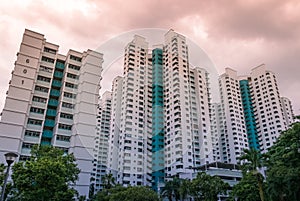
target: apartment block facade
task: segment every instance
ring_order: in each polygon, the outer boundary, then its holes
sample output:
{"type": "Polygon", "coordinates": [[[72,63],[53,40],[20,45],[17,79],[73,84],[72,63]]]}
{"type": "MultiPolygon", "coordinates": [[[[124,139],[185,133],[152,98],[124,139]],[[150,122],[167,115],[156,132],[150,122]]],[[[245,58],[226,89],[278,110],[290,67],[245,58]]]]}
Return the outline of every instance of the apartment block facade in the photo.
{"type": "Polygon", "coordinates": [[[192,167],[210,162],[213,156],[212,151],[212,143],[210,133],[208,75],[203,68],[189,68],[188,49],[185,38],[171,29],[165,36],[165,45],[156,45],[151,48],[144,37],[137,36],[125,47],[124,62],[124,75],[115,79],[113,83],[112,96],[111,129],[109,143],[109,154],[108,169],[115,175],[117,182],[126,185],[152,185],[155,190],[159,190],[159,186],[164,183],[165,179],[173,176],[190,177],[193,171],[192,167]]]}
{"type": "Polygon", "coordinates": [[[221,100],[221,104],[215,103],[211,106],[212,112],[212,132],[214,148],[214,159],[226,163],[238,163],[237,157],[243,153],[243,149],[253,148],[264,153],[276,142],[282,131],[286,130],[293,121],[293,113],[290,101],[286,98],[280,97],[279,91],[275,74],[267,69],[263,64],[252,69],[249,76],[238,76],[236,71],[227,67],[225,73],[219,77],[221,100]]]}
{"type": "Polygon", "coordinates": [[[25,160],[29,158],[31,147],[36,144],[47,145],[52,145],[61,149],[68,153],[73,153],[76,159],[78,166],[81,170],[78,181],[75,186],[80,195],[88,195],[90,174],[92,170],[93,152],[96,121],[96,113],[97,109],[98,93],[100,86],[99,82],[101,78],[103,55],[97,52],[90,50],[81,53],[70,49],[67,55],[58,54],[58,45],[47,42],[43,35],[29,30],[25,30],[15,64],[8,90],[5,105],[2,113],[0,127],[0,162],[5,162],[4,155],[7,152],[14,152],[19,154],[19,160],[25,160]]]}
{"type": "Polygon", "coordinates": [[[215,160],[227,163],[238,163],[237,158],[243,154],[243,150],[249,147],[243,108],[240,87],[239,82],[239,78],[236,71],[227,67],[224,74],[219,77],[219,83],[221,103],[218,105],[217,103],[212,109],[219,119],[214,121],[215,125],[214,124],[216,135],[214,132],[214,141],[215,149],[214,151],[216,155],[215,160]]]}
{"type": "Polygon", "coordinates": [[[105,176],[107,171],[108,146],[108,140],[110,132],[111,109],[111,105],[112,93],[108,91],[104,92],[104,93],[99,101],[98,107],[97,124],[97,133],[95,138],[94,153],[93,170],[92,174],[91,185],[93,185],[94,191],[95,192],[96,192],[103,189],[102,180],[103,176],[105,176]]]}
{"type": "Polygon", "coordinates": [[[151,146],[152,124],[152,64],[151,59],[152,55],[148,53],[148,43],[145,38],[136,35],[133,40],[125,48],[123,78],[117,78],[114,80],[112,94],[112,109],[111,113],[112,117],[111,132],[109,143],[109,157],[108,166],[109,170],[115,177],[117,182],[126,186],[131,185],[151,185],[151,146]]]}

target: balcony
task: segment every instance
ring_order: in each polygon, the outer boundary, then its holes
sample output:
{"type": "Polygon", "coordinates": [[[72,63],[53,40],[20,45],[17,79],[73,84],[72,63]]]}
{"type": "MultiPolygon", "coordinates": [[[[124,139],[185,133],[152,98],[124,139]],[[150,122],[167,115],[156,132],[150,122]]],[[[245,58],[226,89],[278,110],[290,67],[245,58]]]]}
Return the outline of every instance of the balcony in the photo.
{"type": "Polygon", "coordinates": [[[63,73],[58,71],[55,71],[54,73],[54,77],[58,78],[62,78],[63,77],[63,73]]]}
{"type": "MultiPolygon", "coordinates": [[[[55,123],[55,121],[54,120],[46,119],[44,125],[45,126],[50,127],[54,127],[55,123]]],[[[43,134],[44,136],[44,133],[43,134]]]]}
{"type": "Polygon", "coordinates": [[[58,97],[60,96],[60,91],[59,90],[51,89],[50,94],[51,96],[58,97]]]}
{"type": "Polygon", "coordinates": [[[58,105],[58,100],[52,99],[50,99],[48,103],[49,106],[53,106],[57,107],[58,105]]]}
{"type": "Polygon", "coordinates": [[[59,62],[56,62],[56,64],[55,68],[59,69],[64,70],[65,67],[63,63],[59,62]]]}
{"type": "Polygon", "coordinates": [[[56,115],[56,110],[50,109],[48,109],[46,113],[46,116],[55,117],[56,115]]]}
{"type": "MultiPolygon", "coordinates": [[[[42,137],[47,138],[52,138],[53,134],[53,131],[47,130],[45,130],[44,132],[43,130],[42,137]]],[[[46,119],[46,121],[47,121],[47,120],[46,119]]]]}
{"type": "Polygon", "coordinates": [[[59,87],[59,89],[62,85],[61,81],[55,80],[54,81],[53,79],[52,86],[59,87]]]}

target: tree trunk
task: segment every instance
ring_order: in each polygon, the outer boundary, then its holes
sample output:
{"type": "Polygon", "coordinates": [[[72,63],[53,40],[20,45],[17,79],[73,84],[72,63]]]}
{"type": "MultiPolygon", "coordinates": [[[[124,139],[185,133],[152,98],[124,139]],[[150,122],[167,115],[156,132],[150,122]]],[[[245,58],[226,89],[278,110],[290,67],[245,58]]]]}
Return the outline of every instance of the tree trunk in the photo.
{"type": "Polygon", "coordinates": [[[263,186],[259,173],[255,176],[257,176],[257,178],[259,190],[260,197],[261,201],[264,201],[264,197],[263,186]]]}

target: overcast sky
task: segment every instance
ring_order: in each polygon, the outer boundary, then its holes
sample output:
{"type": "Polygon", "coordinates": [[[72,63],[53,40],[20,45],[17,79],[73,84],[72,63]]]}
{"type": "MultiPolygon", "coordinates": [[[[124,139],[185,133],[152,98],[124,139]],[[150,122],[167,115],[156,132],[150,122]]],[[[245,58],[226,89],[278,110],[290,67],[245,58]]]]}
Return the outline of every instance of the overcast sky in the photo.
{"type": "Polygon", "coordinates": [[[5,103],[5,95],[14,65],[21,40],[23,32],[27,28],[44,34],[48,41],[60,45],[60,53],[65,54],[69,48],[80,51],[88,49],[96,49],[104,42],[122,33],[137,29],[150,28],[173,29],[196,42],[207,54],[215,64],[218,72],[223,73],[226,66],[237,70],[240,75],[249,74],[252,68],[264,63],[268,69],[276,73],[281,95],[291,99],[295,114],[300,114],[300,92],[300,1],[296,0],[239,0],[213,0],[209,1],[203,0],[186,1],[178,0],[116,0],[104,1],[82,0],[44,1],[12,0],[6,1],[2,0],[0,8],[0,67],[1,71],[0,88],[0,111],[5,103]]]}

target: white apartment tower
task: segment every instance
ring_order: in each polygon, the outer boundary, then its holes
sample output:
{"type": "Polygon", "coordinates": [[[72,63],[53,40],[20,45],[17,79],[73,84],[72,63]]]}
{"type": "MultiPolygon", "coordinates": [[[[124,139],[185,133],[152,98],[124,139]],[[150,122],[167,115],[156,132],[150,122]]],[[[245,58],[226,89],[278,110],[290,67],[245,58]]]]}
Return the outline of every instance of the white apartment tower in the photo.
{"type": "Polygon", "coordinates": [[[78,166],[81,170],[76,186],[79,194],[88,196],[90,175],[92,170],[94,139],[96,132],[96,117],[98,94],[100,87],[99,82],[101,78],[103,55],[97,52],[90,50],[81,53],[70,49],[67,55],[58,54],[58,45],[47,42],[43,35],[29,30],[25,30],[15,64],[8,90],[5,105],[2,114],[0,126],[0,162],[4,162],[4,154],[7,152],[14,152],[19,154],[19,160],[26,160],[30,155],[31,148],[34,144],[51,145],[58,147],[69,153],[73,153],[77,161],[78,166]]]}
{"type": "Polygon", "coordinates": [[[109,153],[110,151],[109,167],[110,171],[116,176],[116,181],[121,184],[126,185],[151,185],[151,146],[152,124],[152,109],[152,79],[151,54],[148,54],[148,44],[144,38],[136,35],[133,40],[125,47],[124,64],[124,73],[123,78],[118,78],[114,81],[112,95],[112,120],[109,153]]]}
{"type": "Polygon", "coordinates": [[[164,67],[164,89],[165,145],[165,175],[168,177],[177,175],[185,177],[193,171],[192,168],[212,161],[212,156],[209,113],[208,104],[209,97],[208,90],[208,76],[206,70],[199,68],[191,68],[189,64],[188,53],[188,48],[185,37],[171,30],[165,36],[164,55],[164,67]]]}
{"type": "Polygon", "coordinates": [[[238,163],[237,157],[243,154],[243,150],[248,148],[248,139],[244,117],[243,107],[242,102],[239,82],[239,78],[236,71],[227,67],[224,74],[219,77],[219,85],[220,91],[221,105],[219,106],[216,105],[214,109],[216,111],[216,115],[221,119],[215,122],[219,128],[215,128],[215,130],[219,130],[219,135],[218,137],[214,135],[215,152],[216,156],[214,157],[219,161],[227,163],[238,163]]]}
{"type": "Polygon", "coordinates": [[[280,98],[279,91],[275,75],[273,72],[267,70],[264,64],[253,68],[250,74],[251,81],[250,82],[251,96],[253,100],[254,116],[255,114],[257,133],[261,152],[264,153],[272,146],[282,132],[288,128],[283,114],[283,110],[280,98]]]}
{"type": "Polygon", "coordinates": [[[283,110],[283,115],[286,122],[286,125],[289,126],[293,123],[294,123],[294,116],[291,102],[288,98],[284,97],[280,97],[283,110]]]}
{"type": "Polygon", "coordinates": [[[125,47],[124,70],[124,78],[118,77],[113,81],[112,100],[112,108],[111,133],[109,141],[109,159],[108,164],[109,170],[116,176],[118,183],[125,185],[152,185],[155,190],[159,190],[159,185],[165,181],[165,177],[177,176],[184,177],[191,177],[194,167],[211,162],[213,158],[210,130],[209,107],[209,94],[208,75],[207,71],[201,68],[189,68],[188,49],[185,37],[171,30],[165,34],[165,45],[154,45],[151,52],[144,37],[137,36],[125,47]]]}
{"type": "Polygon", "coordinates": [[[111,117],[110,132],[108,144],[109,145],[107,166],[108,170],[107,172],[109,172],[113,174],[115,178],[117,178],[118,172],[117,173],[118,167],[119,162],[118,164],[119,143],[120,131],[121,115],[121,104],[123,92],[122,90],[123,88],[123,82],[124,78],[119,76],[113,79],[112,88],[111,109],[111,117]]]}
{"type": "Polygon", "coordinates": [[[219,82],[221,97],[221,105],[216,104],[212,105],[212,131],[214,146],[214,158],[223,162],[234,163],[239,162],[235,159],[242,153],[244,148],[253,148],[264,153],[272,146],[282,132],[287,129],[289,124],[293,123],[293,113],[290,101],[286,98],[280,98],[276,78],[273,72],[266,70],[265,65],[263,64],[252,69],[249,76],[243,76],[237,77],[237,71],[227,68],[224,74],[219,77],[219,82]]]}
{"type": "Polygon", "coordinates": [[[91,182],[94,187],[94,191],[96,192],[103,189],[102,182],[102,177],[107,174],[106,173],[107,169],[108,147],[108,140],[110,132],[111,109],[111,103],[112,93],[108,91],[104,92],[100,100],[99,101],[98,107],[97,124],[97,134],[95,138],[94,159],[93,165],[92,182],[91,182]]]}

